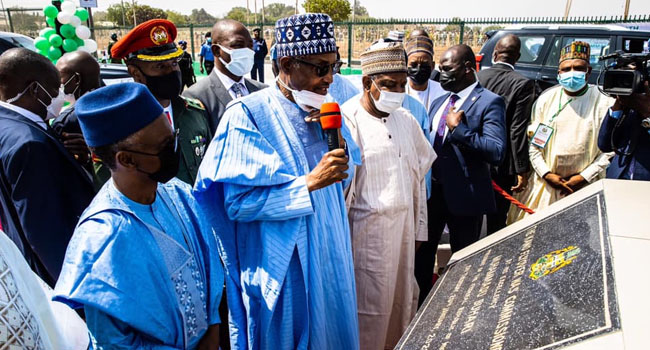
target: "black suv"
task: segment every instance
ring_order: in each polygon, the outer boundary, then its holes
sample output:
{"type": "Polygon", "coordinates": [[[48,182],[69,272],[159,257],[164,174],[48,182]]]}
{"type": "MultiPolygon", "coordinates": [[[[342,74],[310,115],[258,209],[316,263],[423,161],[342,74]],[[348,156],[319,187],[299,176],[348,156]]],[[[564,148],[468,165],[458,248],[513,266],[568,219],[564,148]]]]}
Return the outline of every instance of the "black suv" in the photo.
{"type": "Polygon", "coordinates": [[[585,41],[591,45],[591,54],[590,61],[593,71],[588,82],[595,85],[604,62],[597,61],[600,56],[620,50],[627,52],[649,52],[648,41],[650,37],[650,32],[630,30],[624,27],[613,25],[523,25],[509,27],[502,30],[487,32],[488,39],[477,56],[480,61],[479,65],[480,69],[490,68],[495,45],[505,34],[516,34],[521,40],[521,58],[514,68],[528,78],[536,80],[543,90],[557,84],[557,74],[560,52],[563,47],[576,40],[585,41]]]}
{"type": "MultiPolygon", "coordinates": [[[[119,64],[110,64],[100,63],[100,81],[102,86],[114,83],[128,81],[133,81],[127,70],[126,66],[119,64]]],[[[23,47],[34,51],[38,51],[34,46],[32,38],[16,33],[0,32],[0,54],[12,48],[19,47],[23,47]]]]}

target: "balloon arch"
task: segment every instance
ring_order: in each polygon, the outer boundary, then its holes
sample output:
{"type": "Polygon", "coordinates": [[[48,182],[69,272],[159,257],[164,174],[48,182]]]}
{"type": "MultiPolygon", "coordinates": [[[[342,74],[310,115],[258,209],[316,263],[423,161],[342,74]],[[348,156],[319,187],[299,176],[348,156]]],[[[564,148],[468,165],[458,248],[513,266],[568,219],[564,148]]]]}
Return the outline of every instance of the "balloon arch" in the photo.
{"type": "Polygon", "coordinates": [[[47,57],[54,63],[65,53],[81,50],[91,53],[96,53],[97,49],[97,43],[91,37],[91,31],[87,26],[82,24],[88,20],[89,14],[85,8],[77,7],[75,3],[70,0],[66,0],[62,2],[59,0],[53,0],[52,4],[45,6],[43,10],[48,26],[40,31],[39,36],[35,39],[34,44],[41,54],[47,57]]]}

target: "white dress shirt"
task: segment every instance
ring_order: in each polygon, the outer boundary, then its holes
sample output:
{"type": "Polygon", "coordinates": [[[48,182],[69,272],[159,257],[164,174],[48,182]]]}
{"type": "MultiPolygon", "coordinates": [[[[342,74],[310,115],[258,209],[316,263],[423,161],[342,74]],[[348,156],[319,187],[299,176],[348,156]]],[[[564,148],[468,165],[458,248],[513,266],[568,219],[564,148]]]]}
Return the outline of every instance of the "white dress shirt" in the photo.
{"type": "Polygon", "coordinates": [[[166,107],[164,107],[164,111],[167,115],[168,113],[168,118],[173,130],[175,130],[174,121],[173,111],[171,101],[170,104],[166,107]]]}
{"type": "Polygon", "coordinates": [[[4,107],[15,112],[28,119],[36,123],[45,130],[47,130],[47,125],[43,119],[37,115],[30,111],[21,107],[2,101],[0,101],[0,106],[4,107]]]}
{"type": "Polygon", "coordinates": [[[249,92],[246,87],[244,77],[243,77],[237,82],[232,79],[215,68],[214,70],[213,70],[233,99],[237,98],[235,93],[232,88],[235,83],[240,83],[240,89],[243,96],[248,96],[249,92]]]}
{"type": "Polygon", "coordinates": [[[406,92],[411,96],[419,100],[424,106],[428,113],[430,106],[434,100],[448,92],[441,87],[440,83],[429,79],[427,87],[424,91],[419,91],[411,88],[410,83],[407,83],[406,88],[406,92]]]}
{"type": "MultiPolygon", "coordinates": [[[[458,96],[458,99],[454,105],[456,108],[456,110],[461,110],[464,103],[474,89],[478,85],[478,80],[463,90],[455,94],[458,96]]],[[[439,109],[436,112],[433,119],[431,129],[431,139],[435,140],[436,135],[436,131],[444,110],[448,103],[450,98],[455,93],[452,93],[441,105],[439,109]]],[[[446,138],[449,131],[449,127],[445,127],[445,133],[442,141],[446,138]]]]}

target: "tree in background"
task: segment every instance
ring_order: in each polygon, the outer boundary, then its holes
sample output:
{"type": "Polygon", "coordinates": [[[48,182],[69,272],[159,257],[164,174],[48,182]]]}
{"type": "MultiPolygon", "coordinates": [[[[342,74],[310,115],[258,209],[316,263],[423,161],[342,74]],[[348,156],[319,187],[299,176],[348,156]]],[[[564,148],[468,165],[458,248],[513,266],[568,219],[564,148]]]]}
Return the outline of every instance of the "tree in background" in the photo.
{"type": "Polygon", "coordinates": [[[93,19],[95,22],[99,22],[108,21],[107,16],[107,12],[105,11],[93,11],[93,19]]]}
{"type": "Polygon", "coordinates": [[[329,15],[334,21],[344,21],[348,19],[351,13],[351,8],[350,3],[346,0],[306,0],[303,5],[304,9],[308,12],[325,13],[329,15]]]}
{"type": "Polygon", "coordinates": [[[244,23],[246,23],[248,18],[252,21],[250,18],[254,17],[254,14],[253,14],[244,7],[234,7],[226,14],[225,18],[226,18],[238,21],[244,23]]]}
{"type": "Polygon", "coordinates": [[[153,19],[167,19],[167,14],[164,10],[146,5],[140,5],[136,3],[134,7],[126,1],[124,5],[120,4],[112,4],[107,10],[106,19],[119,25],[132,26],[134,25],[133,20],[133,11],[135,11],[136,20],[138,24],[153,19]]]}
{"type": "Polygon", "coordinates": [[[193,9],[189,17],[189,23],[196,25],[214,25],[217,20],[217,18],[211,15],[203,8],[199,9],[193,9]]]}
{"type": "Polygon", "coordinates": [[[41,27],[41,24],[44,24],[44,19],[41,13],[35,14],[24,12],[12,12],[11,17],[14,29],[15,32],[28,34],[32,36],[37,33],[41,27]]]}
{"type": "Polygon", "coordinates": [[[359,1],[357,1],[354,8],[354,13],[356,17],[369,17],[369,14],[366,8],[359,3],[359,1]]]}
{"type": "Polygon", "coordinates": [[[187,25],[190,20],[189,21],[189,16],[184,15],[176,11],[170,10],[166,10],[167,18],[169,20],[177,26],[187,25]]]}
{"type": "MultiPolygon", "coordinates": [[[[294,7],[279,3],[272,3],[264,7],[264,9],[266,22],[271,23],[275,23],[278,19],[287,17],[292,15],[296,12],[294,7]]],[[[262,17],[258,15],[259,19],[262,17]]]]}

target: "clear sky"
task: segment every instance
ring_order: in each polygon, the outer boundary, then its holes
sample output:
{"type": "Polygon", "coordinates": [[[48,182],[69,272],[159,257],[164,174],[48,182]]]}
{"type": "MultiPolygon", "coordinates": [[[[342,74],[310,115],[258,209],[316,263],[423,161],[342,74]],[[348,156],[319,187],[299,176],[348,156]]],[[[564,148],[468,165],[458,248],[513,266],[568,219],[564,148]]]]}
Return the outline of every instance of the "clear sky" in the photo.
{"type": "MultiPolygon", "coordinates": [[[[371,16],[382,18],[411,18],[494,17],[535,16],[540,17],[563,16],[566,0],[454,0],[450,1],[430,0],[358,0],[362,6],[367,8],[371,16]]],[[[237,6],[246,6],[247,0],[138,0],[137,3],[178,11],[185,14],[189,14],[193,8],[205,8],[209,13],[221,17],[231,8],[237,6]]],[[[625,0],[573,0],[570,16],[600,16],[623,15],[625,0]]],[[[3,0],[5,7],[42,7],[50,2],[46,0],[3,0]]],[[[630,15],[650,15],[650,0],[631,0],[630,15]]],[[[98,0],[99,10],[104,9],[113,4],[120,3],[120,0],[98,0]]],[[[295,6],[296,0],[266,0],[264,4],[275,3],[282,3],[295,6]]],[[[255,0],[248,0],[250,8],[254,9],[255,0]]],[[[257,0],[258,11],[261,7],[262,0],[257,0]]],[[[301,4],[298,9],[305,12],[301,4]]],[[[298,2],[302,4],[304,0],[298,2]]],[[[129,2],[132,0],[123,0],[129,2]]]]}

